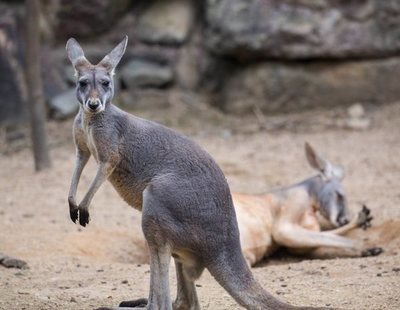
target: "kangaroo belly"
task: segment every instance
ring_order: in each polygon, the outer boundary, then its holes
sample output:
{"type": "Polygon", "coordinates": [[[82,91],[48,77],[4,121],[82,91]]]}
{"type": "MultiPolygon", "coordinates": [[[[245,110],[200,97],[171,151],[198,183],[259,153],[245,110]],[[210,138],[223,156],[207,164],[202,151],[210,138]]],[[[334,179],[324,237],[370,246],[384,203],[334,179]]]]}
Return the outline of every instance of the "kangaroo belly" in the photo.
{"type": "Polygon", "coordinates": [[[109,180],[122,199],[131,206],[140,211],[141,211],[142,207],[142,194],[145,186],[140,186],[133,178],[132,174],[118,167],[114,171],[109,178],[109,180]]]}

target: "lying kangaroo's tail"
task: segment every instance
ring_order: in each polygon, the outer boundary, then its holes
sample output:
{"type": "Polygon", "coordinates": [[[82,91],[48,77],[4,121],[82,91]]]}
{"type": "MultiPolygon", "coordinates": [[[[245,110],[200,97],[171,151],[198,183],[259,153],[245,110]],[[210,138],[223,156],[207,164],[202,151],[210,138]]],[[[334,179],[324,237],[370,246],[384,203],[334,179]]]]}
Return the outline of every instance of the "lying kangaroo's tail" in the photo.
{"type": "Polygon", "coordinates": [[[297,307],[284,303],[273,296],[263,289],[259,283],[255,280],[240,251],[232,249],[227,253],[223,253],[214,259],[208,267],[210,272],[221,286],[241,305],[247,309],[259,309],[265,310],[269,309],[274,310],[278,309],[282,310],[297,309],[320,309],[322,308],[302,307],[297,307]]]}

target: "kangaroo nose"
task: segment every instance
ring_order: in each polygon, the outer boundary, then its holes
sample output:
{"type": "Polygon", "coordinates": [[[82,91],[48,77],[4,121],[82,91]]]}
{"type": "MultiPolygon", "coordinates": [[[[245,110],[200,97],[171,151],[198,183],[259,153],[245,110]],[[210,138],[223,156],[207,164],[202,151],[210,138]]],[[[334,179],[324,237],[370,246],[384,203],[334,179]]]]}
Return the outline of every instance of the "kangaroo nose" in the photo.
{"type": "Polygon", "coordinates": [[[100,100],[98,99],[89,99],[88,102],[88,107],[92,110],[94,111],[95,110],[99,107],[100,103],[100,100]]]}

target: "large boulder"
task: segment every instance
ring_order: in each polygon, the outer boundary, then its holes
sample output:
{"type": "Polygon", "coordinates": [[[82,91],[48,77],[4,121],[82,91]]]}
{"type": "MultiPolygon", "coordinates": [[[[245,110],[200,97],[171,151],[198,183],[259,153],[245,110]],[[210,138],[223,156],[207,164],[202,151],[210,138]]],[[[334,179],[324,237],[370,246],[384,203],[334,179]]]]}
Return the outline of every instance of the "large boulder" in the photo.
{"type": "Polygon", "coordinates": [[[45,1],[43,9],[45,20],[47,27],[54,28],[54,38],[64,40],[71,36],[86,37],[102,33],[109,29],[124,14],[131,4],[130,0],[88,0],[84,1],[78,0],[55,0],[53,1],[45,1]]]}
{"type": "Polygon", "coordinates": [[[239,59],[270,58],[299,59],[322,58],[354,58],[377,57],[391,55],[400,51],[400,1],[394,0],[359,0],[355,1],[339,0],[208,0],[206,7],[206,17],[208,28],[208,32],[206,36],[207,44],[214,53],[233,56],[239,59]]]}
{"type": "Polygon", "coordinates": [[[139,39],[146,43],[150,43],[172,45],[177,45],[183,43],[186,39],[190,31],[194,17],[194,12],[195,8],[193,2],[189,0],[156,0],[151,3],[139,18],[137,29],[139,39]]]}
{"type": "Polygon", "coordinates": [[[400,74],[400,57],[381,60],[352,61],[342,62],[329,62],[325,61],[313,62],[307,65],[303,63],[263,62],[248,66],[234,74],[227,80],[222,92],[222,107],[225,111],[236,114],[251,113],[255,111],[273,112],[294,111],[309,108],[330,108],[340,105],[349,105],[357,102],[378,103],[394,101],[400,99],[400,89],[398,85],[398,78],[400,74]]]}
{"type": "Polygon", "coordinates": [[[128,88],[132,89],[144,87],[161,87],[165,86],[170,83],[173,79],[173,72],[170,66],[166,64],[159,63],[144,59],[133,59],[126,64],[121,70],[121,78],[123,82],[128,88]]]}

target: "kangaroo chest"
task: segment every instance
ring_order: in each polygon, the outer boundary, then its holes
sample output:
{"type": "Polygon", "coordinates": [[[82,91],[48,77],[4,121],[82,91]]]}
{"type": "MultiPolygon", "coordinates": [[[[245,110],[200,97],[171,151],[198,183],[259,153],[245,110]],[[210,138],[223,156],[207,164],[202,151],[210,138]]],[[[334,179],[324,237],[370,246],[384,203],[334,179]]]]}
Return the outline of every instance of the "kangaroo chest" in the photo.
{"type": "Polygon", "coordinates": [[[98,154],[99,154],[98,150],[94,136],[94,127],[89,125],[88,121],[83,120],[81,128],[85,141],[85,143],[91,154],[95,159],[97,163],[98,161],[99,163],[99,158],[98,154]]]}
{"type": "Polygon", "coordinates": [[[99,161],[98,158],[98,151],[95,144],[93,137],[93,136],[90,130],[89,131],[86,135],[86,144],[91,153],[97,162],[99,161]]]}

